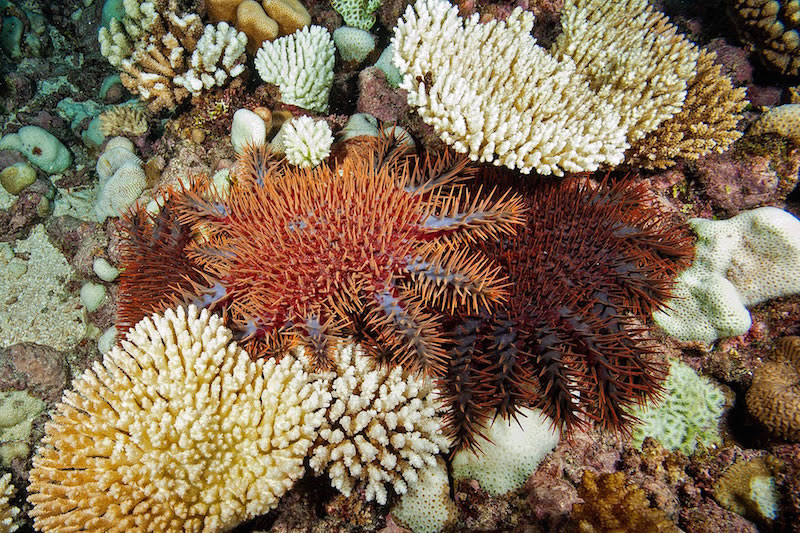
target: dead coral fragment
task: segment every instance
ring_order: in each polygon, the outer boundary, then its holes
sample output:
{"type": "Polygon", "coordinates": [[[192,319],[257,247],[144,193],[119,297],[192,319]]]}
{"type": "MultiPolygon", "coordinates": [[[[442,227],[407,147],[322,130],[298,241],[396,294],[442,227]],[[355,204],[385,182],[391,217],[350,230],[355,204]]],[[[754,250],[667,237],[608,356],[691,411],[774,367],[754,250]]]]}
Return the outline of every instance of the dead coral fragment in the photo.
{"type": "Polygon", "coordinates": [[[741,112],[747,104],[745,88],[734,88],[728,78],[721,74],[721,66],[714,63],[715,53],[702,50],[697,65],[697,73],[689,82],[687,95],[680,112],[660,124],[658,128],[640,140],[635,142],[626,155],[626,163],[631,166],[652,169],[657,168],[661,169],[673,166],[677,159],[695,160],[712,151],[722,153],[737,139],[743,135],[736,128],[741,112]]]}
{"type": "Polygon", "coordinates": [[[45,532],[94,531],[212,532],[229,530],[242,521],[267,512],[304,472],[303,461],[319,427],[328,399],[323,381],[311,381],[300,361],[288,355],[278,363],[274,360],[252,362],[217,316],[192,308],[172,310],[143,320],[127,333],[127,338],[81,376],[73,391],[66,391],[51,421],[46,424],[44,441],[33,460],[29,489],[35,528],[45,532]]]}
{"type": "Polygon", "coordinates": [[[769,431],[778,436],[794,442],[800,442],[800,337],[792,336],[778,339],[772,358],[756,370],[751,386],[747,393],[746,400],[749,412],[765,426],[769,431]]]}
{"type": "Polygon", "coordinates": [[[188,246],[188,254],[205,272],[206,286],[195,286],[194,299],[203,305],[223,306],[231,327],[244,339],[254,343],[251,353],[281,353],[287,346],[304,345],[319,368],[327,368],[338,338],[351,335],[373,356],[409,370],[439,374],[444,367],[443,333],[433,309],[478,311],[504,300],[505,280],[481,253],[471,253],[465,243],[509,233],[522,221],[520,198],[507,194],[494,199],[466,191],[458,182],[469,177],[464,159],[447,156],[422,160],[389,140],[366,148],[358,156],[332,165],[324,162],[312,170],[278,166],[264,149],[251,146],[240,155],[235,176],[237,183],[227,198],[207,198],[187,190],[178,200],[180,220],[204,236],[188,246]]]}
{"type": "Polygon", "coordinates": [[[115,136],[138,136],[144,134],[148,129],[148,123],[147,116],[144,111],[134,106],[115,106],[99,115],[101,132],[106,136],[110,137],[115,136]]]}
{"type": "Polygon", "coordinates": [[[626,483],[625,476],[622,472],[600,474],[599,476],[589,470],[585,470],[577,492],[585,503],[573,504],[572,520],[578,524],[576,530],[585,533],[680,533],[680,529],[670,520],[662,510],[652,508],[643,489],[626,483]]]}

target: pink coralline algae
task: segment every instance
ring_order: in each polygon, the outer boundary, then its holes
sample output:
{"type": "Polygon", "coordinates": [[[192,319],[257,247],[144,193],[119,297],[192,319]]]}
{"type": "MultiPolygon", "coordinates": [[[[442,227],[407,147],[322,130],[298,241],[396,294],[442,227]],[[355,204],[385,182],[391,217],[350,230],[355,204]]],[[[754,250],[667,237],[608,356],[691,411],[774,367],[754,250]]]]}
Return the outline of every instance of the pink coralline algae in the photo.
{"type": "Polygon", "coordinates": [[[784,155],[780,154],[753,155],[728,152],[721,154],[713,154],[700,159],[697,164],[697,177],[707,195],[715,207],[730,215],[734,215],[740,211],[766,205],[779,205],[796,185],[800,168],[800,151],[792,150],[784,155]]]}

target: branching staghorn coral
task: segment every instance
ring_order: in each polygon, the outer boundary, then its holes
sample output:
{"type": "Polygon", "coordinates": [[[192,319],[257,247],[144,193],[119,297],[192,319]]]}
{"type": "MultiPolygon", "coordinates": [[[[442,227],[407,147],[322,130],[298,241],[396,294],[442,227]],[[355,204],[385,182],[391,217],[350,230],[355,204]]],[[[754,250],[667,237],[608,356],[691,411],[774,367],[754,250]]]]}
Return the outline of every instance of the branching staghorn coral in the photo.
{"type": "Polygon", "coordinates": [[[332,401],[310,454],[310,467],[319,474],[326,471],[334,487],[349,496],[355,487],[364,487],[366,500],[385,504],[387,500],[387,486],[391,486],[399,494],[403,494],[417,482],[422,469],[436,467],[436,454],[447,451],[449,444],[441,430],[442,422],[436,411],[431,380],[407,373],[399,365],[391,369],[378,367],[374,359],[367,357],[356,344],[342,344],[333,355],[333,372],[324,374],[331,384],[332,401]]]}
{"type": "Polygon", "coordinates": [[[697,65],[697,74],[689,81],[686,98],[680,111],[671,118],[661,123],[658,127],[643,138],[633,142],[631,148],[626,154],[626,164],[632,167],[652,168],[666,168],[674,165],[677,159],[694,160],[712,151],[722,153],[743,134],[735,128],[747,103],[745,88],[734,88],[728,78],[721,74],[721,66],[714,63],[716,53],[701,50],[697,65]]]}
{"type": "Polygon", "coordinates": [[[321,423],[330,398],[324,381],[308,375],[303,362],[287,354],[279,363],[274,359],[254,362],[235,342],[220,318],[204,310],[178,308],[143,320],[128,332],[125,340],[87,370],[63,398],[45,429],[45,437],[33,460],[28,498],[35,527],[42,531],[110,531],[208,532],[229,530],[241,522],[275,508],[279,499],[304,473],[303,462],[321,423]]]}

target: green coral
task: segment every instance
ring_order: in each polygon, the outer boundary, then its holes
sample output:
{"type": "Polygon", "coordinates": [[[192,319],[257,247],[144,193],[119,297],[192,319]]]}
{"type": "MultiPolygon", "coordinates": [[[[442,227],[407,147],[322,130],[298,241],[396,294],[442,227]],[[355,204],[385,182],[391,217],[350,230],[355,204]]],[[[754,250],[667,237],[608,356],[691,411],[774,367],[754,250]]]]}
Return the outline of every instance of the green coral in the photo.
{"type": "Polygon", "coordinates": [[[665,392],[661,401],[656,405],[634,408],[633,413],[641,422],[633,429],[633,443],[640,448],[645,437],[651,436],[669,450],[679,450],[688,455],[694,452],[698,442],[707,447],[720,442],[719,427],[719,419],[723,412],[724,396],[721,390],[707,379],[697,374],[691,367],[677,360],[672,360],[670,367],[670,373],[664,384],[665,392]]]}
{"type": "Polygon", "coordinates": [[[380,5],[380,0],[332,0],[331,4],[335,11],[342,15],[346,25],[365,30],[370,30],[376,21],[376,18],[374,13],[380,5]]]}

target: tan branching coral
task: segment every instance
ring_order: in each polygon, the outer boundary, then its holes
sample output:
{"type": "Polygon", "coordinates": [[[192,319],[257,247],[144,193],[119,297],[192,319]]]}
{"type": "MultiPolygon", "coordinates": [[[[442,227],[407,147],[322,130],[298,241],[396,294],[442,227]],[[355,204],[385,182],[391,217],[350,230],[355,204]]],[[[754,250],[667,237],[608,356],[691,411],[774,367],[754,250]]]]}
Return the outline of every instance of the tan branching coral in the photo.
{"type": "Polygon", "coordinates": [[[479,23],[478,15],[466,20],[459,17],[457,7],[444,0],[417,0],[398,21],[392,41],[395,52],[393,60],[404,77],[400,87],[408,91],[408,101],[444,142],[475,160],[490,162],[526,173],[555,174],[595,170],[602,164],[619,165],[627,148],[626,129],[620,125],[620,116],[613,106],[597,96],[577,73],[572,60],[558,61],[536,43],[530,34],[533,24],[533,15],[518,8],[503,22],[479,23]]]}
{"type": "Polygon", "coordinates": [[[747,104],[745,88],[733,88],[730,79],[721,74],[721,66],[714,63],[716,53],[702,50],[697,65],[697,74],[689,81],[686,99],[680,112],[662,123],[653,131],[634,143],[626,155],[626,163],[633,167],[664,169],[674,165],[677,159],[695,160],[712,151],[722,153],[743,134],[736,129],[742,111],[747,104]]]}
{"type": "Polygon", "coordinates": [[[583,499],[583,503],[573,505],[572,519],[577,525],[576,530],[585,533],[680,533],[680,529],[660,509],[652,508],[644,490],[634,485],[626,483],[625,474],[621,472],[598,475],[589,470],[585,470],[577,494],[583,499]]]}
{"type": "Polygon", "coordinates": [[[756,50],[765,64],[784,74],[795,75],[800,72],[800,6],[799,0],[730,0],[732,14],[744,39],[756,50]]]}
{"type": "Polygon", "coordinates": [[[698,55],[698,49],[682,35],[677,33],[676,27],[669,23],[666,16],[658,12],[644,0],[566,0],[561,15],[562,32],[555,42],[552,52],[561,62],[567,57],[576,63],[578,73],[587,79],[602,101],[609,103],[621,114],[621,126],[626,129],[629,142],[637,140],[680,111],[686,94],[687,82],[694,76],[698,55]]]}
{"type": "Polygon", "coordinates": [[[304,473],[303,461],[315,437],[329,400],[325,382],[308,376],[301,361],[288,354],[279,363],[273,359],[254,362],[235,342],[220,318],[190,306],[143,319],[127,333],[127,339],[82,374],[73,391],[66,391],[45,431],[43,443],[33,460],[29,490],[35,527],[41,531],[178,532],[223,531],[275,507],[281,495],[304,473]]]}
{"type": "Polygon", "coordinates": [[[436,413],[432,384],[421,376],[407,373],[399,365],[390,370],[377,367],[374,359],[365,355],[357,345],[347,344],[339,347],[334,357],[335,370],[329,377],[333,399],[312,451],[310,465],[317,474],[327,471],[333,486],[348,496],[356,486],[365,488],[365,498],[383,504],[387,501],[387,486],[391,485],[397,493],[403,494],[418,481],[419,469],[436,467],[436,455],[447,450],[450,445],[441,430],[442,420],[436,413]]]}
{"type": "Polygon", "coordinates": [[[147,132],[149,126],[146,113],[138,107],[127,105],[119,105],[102,112],[99,116],[101,132],[107,137],[120,136],[138,136],[147,132]]]}
{"type": "Polygon", "coordinates": [[[746,395],[746,401],[749,412],[771,432],[777,436],[796,442],[800,442],[800,336],[782,337],[777,342],[771,358],[756,370],[751,386],[746,395]]]}
{"type": "Polygon", "coordinates": [[[9,505],[9,500],[14,496],[14,487],[11,483],[11,473],[7,474],[0,476],[0,533],[10,533],[17,530],[18,526],[14,521],[19,514],[19,508],[9,505]]]}
{"type": "Polygon", "coordinates": [[[243,71],[241,64],[244,53],[244,35],[239,36],[238,32],[229,32],[227,26],[211,26],[205,34],[210,35],[198,50],[198,43],[204,34],[204,27],[199,16],[194,13],[179,14],[177,0],[124,0],[125,15],[121,21],[113,19],[108,28],[101,29],[99,36],[101,51],[111,64],[121,69],[121,81],[133,94],[138,94],[152,112],[173,109],[192,93],[210,85],[221,85],[230,77],[234,77],[243,71]],[[218,35],[226,36],[220,42],[218,35]],[[203,73],[208,77],[201,80],[203,73]]]}

